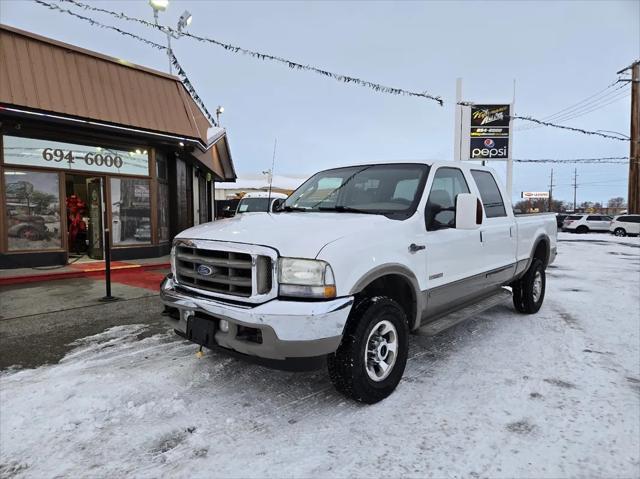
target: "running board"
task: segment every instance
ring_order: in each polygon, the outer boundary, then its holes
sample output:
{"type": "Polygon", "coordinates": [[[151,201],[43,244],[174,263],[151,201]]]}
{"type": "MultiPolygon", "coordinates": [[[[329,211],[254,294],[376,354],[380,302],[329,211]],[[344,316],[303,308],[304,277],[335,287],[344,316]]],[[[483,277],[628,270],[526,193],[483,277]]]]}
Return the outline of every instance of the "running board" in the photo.
{"type": "Polygon", "coordinates": [[[485,311],[506,301],[511,299],[512,295],[511,291],[505,288],[502,288],[491,295],[481,300],[459,310],[457,310],[419,328],[419,333],[431,336],[435,335],[460,323],[485,311]]]}

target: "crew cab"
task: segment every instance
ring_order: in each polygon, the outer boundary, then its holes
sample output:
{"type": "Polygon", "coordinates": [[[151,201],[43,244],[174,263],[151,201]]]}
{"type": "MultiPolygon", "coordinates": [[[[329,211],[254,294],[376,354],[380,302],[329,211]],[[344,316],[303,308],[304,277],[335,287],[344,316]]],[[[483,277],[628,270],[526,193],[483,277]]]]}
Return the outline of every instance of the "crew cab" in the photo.
{"type": "Polygon", "coordinates": [[[205,348],[222,348],[279,366],[316,364],[318,359],[326,360],[331,380],[339,391],[358,401],[374,403],[390,395],[402,377],[407,359],[409,333],[420,330],[433,335],[511,297],[516,310],[528,314],[537,313],[545,296],[545,269],[556,257],[557,228],[554,214],[515,217],[509,200],[491,168],[454,162],[373,164],[336,168],[316,173],[287,198],[277,213],[239,216],[190,228],[177,236],[171,254],[171,272],[161,285],[162,302],[180,312],[173,324],[176,333],[205,348]]]}

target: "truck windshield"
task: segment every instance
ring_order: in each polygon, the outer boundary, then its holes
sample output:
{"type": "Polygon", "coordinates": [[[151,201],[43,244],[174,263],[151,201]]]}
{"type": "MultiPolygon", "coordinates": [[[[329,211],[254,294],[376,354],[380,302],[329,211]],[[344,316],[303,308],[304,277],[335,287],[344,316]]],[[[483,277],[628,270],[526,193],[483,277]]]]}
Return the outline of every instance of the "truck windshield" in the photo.
{"type": "Polygon", "coordinates": [[[269,198],[265,197],[266,198],[244,198],[239,202],[236,213],[259,212],[268,212],[269,198]]]}
{"type": "Polygon", "coordinates": [[[281,209],[287,211],[341,212],[368,214],[379,214],[394,218],[406,218],[414,213],[420,198],[429,169],[427,165],[419,164],[388,164],[384,165],[370,165],[332,169],[317,173],[308,180],[287,199],[281,209]]]}

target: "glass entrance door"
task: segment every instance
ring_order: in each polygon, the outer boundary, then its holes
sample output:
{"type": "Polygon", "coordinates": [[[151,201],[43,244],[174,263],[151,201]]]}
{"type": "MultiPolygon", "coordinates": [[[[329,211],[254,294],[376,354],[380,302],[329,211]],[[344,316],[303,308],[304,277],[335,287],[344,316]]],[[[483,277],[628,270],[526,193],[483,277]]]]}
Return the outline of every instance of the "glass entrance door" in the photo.
{"type": "Polygon", "coordinates": [[[66,174],[65,178],[67,233],[67,241],[69,256],[78,260],[82,257],[99,260],[103,260],[103,178],[85,175],[66,174]]]}

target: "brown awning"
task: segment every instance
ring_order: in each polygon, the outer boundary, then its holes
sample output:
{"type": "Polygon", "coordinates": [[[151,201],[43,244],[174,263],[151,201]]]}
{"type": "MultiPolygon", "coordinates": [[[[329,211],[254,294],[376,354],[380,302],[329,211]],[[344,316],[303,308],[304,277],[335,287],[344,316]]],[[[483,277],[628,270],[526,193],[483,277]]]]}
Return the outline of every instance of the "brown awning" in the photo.
{"type": "MultiPolygon", "coordinates": [[[[198,141],[203,148],[207,148],[207,131],[211,125],[205,116],[186,90],[179,78],[160,72],[4,25],[0,25],[0,103],[8,105],[140,129],[153,132],[182,136],[198,141]]],[[[213,172],[226,174],[233,169],[233,165],[221,165],[213,172]]],[[[220,176],[225,179],[235,179],[235,176],[220,176]]],[[[228,156],[219,161],[232,161],[228,156]]]]}

